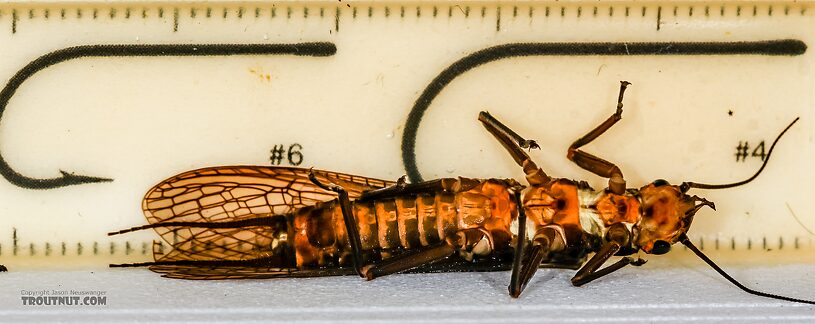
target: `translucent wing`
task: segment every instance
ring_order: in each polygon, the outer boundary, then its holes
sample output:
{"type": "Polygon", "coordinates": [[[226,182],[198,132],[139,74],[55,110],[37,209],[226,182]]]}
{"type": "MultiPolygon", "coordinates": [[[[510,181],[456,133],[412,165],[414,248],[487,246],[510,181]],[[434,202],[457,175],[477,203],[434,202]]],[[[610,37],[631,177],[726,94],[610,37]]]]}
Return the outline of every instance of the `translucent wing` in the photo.
{"type": "Polygon", "coordinates": [[[284,167],[242,166],[227,167],[213,167],[186,172],[159,183],[146,194],[143,203],[143,210],[148,221],[161,237],[172,246],[173,251],[161,258],[170,260],[244,260],[261,258],[271,255],[279,234],[286,231],[285,215],[304,207],[335,199],[337,194],[322,189],[312,183],[308,178],[311,171],[322,183],[333,183],[345,187],[352,199],[359,197],[363,191],[390,186],[393,182],[326,171],[284,167]],[[196,227],[199,223],[224,225],[218,228],[196,227]]]}

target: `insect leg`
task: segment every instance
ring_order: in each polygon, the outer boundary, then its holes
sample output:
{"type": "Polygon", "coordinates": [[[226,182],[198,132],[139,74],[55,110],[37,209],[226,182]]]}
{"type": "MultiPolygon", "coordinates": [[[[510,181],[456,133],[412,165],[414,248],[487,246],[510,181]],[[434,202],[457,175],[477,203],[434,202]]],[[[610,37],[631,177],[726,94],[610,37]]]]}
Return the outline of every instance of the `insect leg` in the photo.
{"type": "Polygon", "coordinates": [[[482,111],[479,115],[479,119],[487,130],[500,142],[509,153],[518,165],[522,167],[528,181],[530,185],[535,185],[547,183],[550,179],[548,175],[533,162],[528,154],[522,149],[528,149],[539,148],[538,144],[534,141],[524,139],[492,116],[487,111],[482,111]]]}
{"type": "MultiPolygon", "coordinates": [[[[562,250],[565,246],[565,241],[562,231],[553,226],[548,226],[540,229],[534,238],[532,244],[529,248],[528,252],[523,255],[523,260],[520,264],[521,268],[519,272],[518,277],[515,282],[516,287],[510,286],[510,293],[512,297],[518,298],[523,290],[539,268],[541,263],[550,253],[562,250]]],[[[513,268],[513,276],[516,274],[513,268]]],[[[517,259],[522,256],[516,256],[517,259]]]]}
{"type": "Polygon", "coordinates": [[[380,199],[393,198],[406,195],[410,195],[440,191],[453,191],[458,179],[447,178],[422,182],[414,184],[408,184],[401,180],[395,185],[389,187],[363,192],[358,200],[363,201],[380,199]]]}
{"type": "Polygon", "coordinates": [[[364,277],[362,272],[363,260],[361,245],[361,241],[358,230],[357,223],[353,214],[349,197],[347,191],[338,185],[326,185],[320,182],[313,173],[309,173],[309,178],[314,184],[326,190],[336,192],[339,196],[339,202],[343,216],[347,234],[352,250],[352,257],[354,268],[357,274],[364,277]]]}
{"type": "Polygon", "coordinates": [[[626,188],[626,184],[621,170],[614,164],[589,153],[579,150],[579,148],[589,143],[601,135],[622,118],[623,98],[624,93],[627,87],[630,83],[626,81],[621,82],[617,105],[616,112],[601,124],[574,142],[568,149],[567,158],[575,163],[582,168],[605,178],[609,178],[609,189],[614,193],[619,195],[623,194],[626,188]]]}
{"type": "Polygon", "coordinates": [[[627,245],[631,237],[630,231],[622,224],[614,224],[609,230],[609,235],[610,241],[604,244],[601,248],[575,275],[571,280],[572,284],[576,286],[580,286],[611,273],[629,264],[639,266],[645,263],[645,260],[628,257],[623,258],[617,262],[603,269],[599,269],[606,261],[617,253],[623,245],[627,245]]]}
{"type": "Polygon", "coordinates": [[[456,248],[446,241],[424,248],[421,250],[400,255],[385,260],[375,264],[371,264],[363,267],[362,272],[363,276],[368,280],[387,275],[402,272],[449,257],[456,252],[456,248]]]}
{"type": "Polygon", "coordinates": [[[518,225],[519,223],[517,239],[514,254],[513,263],[510,284],[508,288],[510,295],[514,297],[518,297],[522,290],[520,278],[523,253],[526,241],[526,223],[527,219],[521,200],[520,191],[514,191],[514,198],[518,207],[518,225]]]}

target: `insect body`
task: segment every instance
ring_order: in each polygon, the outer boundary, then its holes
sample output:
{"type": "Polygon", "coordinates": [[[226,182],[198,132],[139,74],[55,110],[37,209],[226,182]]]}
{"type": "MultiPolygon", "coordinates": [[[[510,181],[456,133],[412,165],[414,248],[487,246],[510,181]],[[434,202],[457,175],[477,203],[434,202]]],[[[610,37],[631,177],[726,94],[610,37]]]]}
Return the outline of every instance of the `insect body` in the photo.
{"type": "Polygon", "coordinates": [[[580,149],[622,119],[623,95],[629,83],[622,81],[615,114],[571,145],[566,156],[581,167],[609,180],[608,188],[596,191],[583,182],[553,178],[536,166],[524,149],[538,148],[534,141],[526,140],[484,111],[478,116],[483,125],[506,149],[526,174],[527,187],[511,179],[446,178],[413,184],[405,183],[404,178],[393,182],[326,171],[280,167],[245,166],[208,168],[184,173],[160,183],[148,192],[142,206],[150,224],[117,232],[112,235],[153,227],[173,248],[167,253],[156,251],[156,262],[111,265],[115,267],[145,266],[168,277],[191,279],[265,278],[357,274],[368,279],[405,271],[424,272],[512,270],[509,293],[517,298],[539,267],[579,268],[571,283],[579,286],[629,265],[641,266],[646,261],[628,256],[640,252],[657,255],[667,253],[674,243],[682,243],[734,284],[751,294],[797,302],[813,302],[754,291],[741,285],[695,248],[686,235],[695,214],[704,206],[715,208],[712,202],[686,193],[691,189],[718,189],[738,186],[750,182],[762,172],[777,141],[796,121],[787,126],[772,145],[760,170],[752,177],[739,183],[712,185],[687,182],[674,186],[661,179],[637,189],[628,189],[619,167],[580,149]],[[616,255],[624,257],[603,269],[601,265],[616,255]]]}

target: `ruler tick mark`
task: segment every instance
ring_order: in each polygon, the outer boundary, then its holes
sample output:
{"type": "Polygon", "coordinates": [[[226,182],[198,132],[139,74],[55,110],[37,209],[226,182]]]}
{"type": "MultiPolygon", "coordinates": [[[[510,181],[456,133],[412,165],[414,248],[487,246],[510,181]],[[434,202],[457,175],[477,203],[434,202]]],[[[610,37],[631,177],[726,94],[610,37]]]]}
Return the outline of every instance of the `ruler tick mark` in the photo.
{"type": "Polygon", "coordinates": [[[609,17],[612,17],[614,14],[614,8],[615,7],[611,6],[609,8],[609,17]]]}
{"type": "Polygon", "coordinates": [[[435,18],[436,16],[437,18],[438,12],[438,8],[435,6],[433,6],[432,16],[435,18]]]}
{"type": "Polygon", "coordinates": [[[596,17],[598,13],[598,9],[595,5],[593,8],[593,16],[596,17]]]}
{"type": "Polygon", "coordinates": [[[662,8],[660,5],[657,9],[656,27],[656,29],[658,32],[661,28],[661,14],[662,8]]]}
{"type": "Polygon", "coordinates": [[[737,17],[741,16],[741,6],[737,6],[736,9],[736,15],[737,17]]]}
{"type": "Polygon", "coordinates": [[[47,20],[49,19],[50,15],[50,10],[46,8],[43,13],[44,14],[44,18],[47,20]]]}
{"type": "Polygon", "coordinates": [[[677,16],[678,8],[679,7],[675,6],[673,8],[673,16],[675,17],[677,16]]]}
{"type": "Polygon", "coordinates": [[[117,12],[115,8],[111,8],[109,11],[109,15],[110,19],[112,19],[116,17],[117,12]]]}
{"type": "Polygon", "coordinates": [[[63,19],[65,19],[66,11],[64,8],[60,10],[60,13],[61,19],[65,20],[63,19]]]}
{"type": "Polygon", "coordinates": [[[319,11],[319,14],[322,19],[324,16],[324,9],[322,6],[319,11]]]}
{"type": "Polygon", "coordinates": [[[28,14],[28,19],[30,20],[34,18],[34,11],[33,9],[29,9],[28,14]]]}
{"type": "Polygon", "coordinates": [[[772,16],[773,14],[773,6],[769,6],[768,9],[768,16],[772,16]]]}
{"type": "Polygon", "coordinates": [[[197,10],[195,8],[191,8],[190,11],[190,18],[195,19],[197,15],[197,10]]]}
{"type": "Polygon", "coordinates": [[[419,18],[421,17],[421,7],[418,7],[417,5],[416,10],[416,17],[419,18]]]}
{"type": "Polygon", "coordinates": [[[373,7],[369,6],[368,9],[368,18],[371,18],[373,15],[373,7]]]}
{"type": "Polygon", "coordinates": [[[131,15],[131,8],[126,8],[125,11],[125,19],[130,19],[131,15]]]}
{"type": "Polygon", "coordinates": [[[164,11],[163,7],[160,7],[158,10],[158,16],[159,18],[163,18],[164,16],[164,11]]]}
{"type": "Polygon", "coordinates": [[[564,6],[561,6],[560,14],[562,18],[563,17],[565,16],[565,12],[566,10],[564,6]]]}
{"type": "Polygon", "coordinates": [[[17,229],[15,228],[13,228],[12,235],[12,244],[13,242],[12,249],[12,253],[15,257],[17,255],[18,251],[18,240],[17,229]]]}
{"type": "Polygon", "coordinates": [[[690,5],[689,10],[688,14],[690,18],[691,17],[693,16],[693,6],[691,6],[690,5]]]}
{"type": "Polygon", "coordinates": [[[337,7],[335,10],[335,20],[334,18],[335,26],[334,25],[335,32],[338,32],[339,30],[340,15],[341,11],[340,7],[337,7]]]}
{"type": "Polygon", "coordinates": [[[725,8],[726,7],[722,6],[720,8],[720,16],[724,16],[725,14],[725,8]]]}
{"type": "Polygon", "coordinates": [[[98,17],[98,8],[94,8],[92,12],[92,19],[96,20],[98,17]]]}
{"type": "Polygon", "coordinates": [[[485,18],[486,14],[486,9],[488,9],[484,6],[482,6],[481,9],[481,18],[485,18]]]}
{"type": "Polygon", "coordinates": [[[141,12],[141,15],[143,19],[146,19],[147,17],[147,9],[145,8],[143,8],[141,12]]]}
{"type": "Polygon", "coordinates": [[[209,7],[207,7],[205,11],[205,14],[206,18],[211,18],[212,9],[209,7]]]}
{"type": "Polygon", "coordinates": [[[29,246],[29,254],[30,256],[34,256],[36,254],[36,250],[35,249],[34,243],[30,243],[29,246]]]}
{"type": "Polygon", "coordinates": [[[51,246],[49,242],[46,242],[45,245],[45,256],[50,256],[51,252],[51,246]]]}
{"type": "Polygon", "coordinates": [[[178,8],[174,8],[173,11],[173,32],[177,32],[178,31],[179,21],[179,10],[178,8]]]}
{"type": "Polygon", "coordinates": [[[496,10],[496,32],[500,32],[501,28],[501,8],[499,5],[496,10]]]}
{"type": "Polygon", "coordinates": [[[753,7],[753,16],[757,16],[757,7],[755,4],[753,7]]]}
{"type": "Polygon", "coordinates": [[[785,16],[789,14],[789,7],[787,6],[785,6],[784,10],[784,14],[785,16]]]}
{"type": "MultiPolygon", "coordinates": [[[[226,19],[228,15],[228,10],[225,8],[222,13],[222,18],[226,19]]],[[[160,10],[160,14],[161,16],[161,12],[160,10]]]]}
{"type": "Polygon", "coordinates": [[[513,18],[516,17],[517,17],[518,12],[518,8],[519,7],[515,6],[513,8],[513,18]]]}
{"type": "Polygon", "coordinates": [[[17,30],[17,22],[18,18],[16,9],[12,10],[12,34],[15,34],[17,30]]]}
{"type": "Polygon", "coordinates": [[[67,255],[66,254],[67,247],[65,242],[62,242],[61,245],[61,255],[63,256],[67,255]]]}
{"type": "Polygon", "coordinates": [[[110,242],[109,250],[109,254],[112,255],[116,254],[115,253],[115,244],[114,242],[110,242]]]}
{"type": "Polygon", "coordinates": [[[304,18],[308,18],[309,14],[309,12],[308,7],[304,7],[303,16],[304,18]]]}
{"type": "Polygon", "coordinates": [[[470,8],[471,7],[467,6],[465,8],[465,18],[468,18],[470,13],[470,8]]]}
{"type": "Polygon", "coordinates": [[[276,17],[276,9],[277,8],[273,7],[271,9],[271,17],[274,18],[276,17]]]}
{"type": "Polygon", "coordinates": [[[641,10],[641,16],[644,17],[646,16],[646,11],[647,7],[643,6],[641,10]]]}
{"type": "Polygon", "coordinates": [[[243,7],[239,7],[238,9],[237,16],[238,19],[243,19],[244,14],[244,10],[245,11],[243,7]]]}
{"type": "Polygon", "coordinates": [[[709,17],[709,6],[705,6],[705,16],[708,17],[709,17]]]}
{"type": "Polygon", "coordinates": [[[583,7],[579,6],[577,8],[577,17],[580,18],[582,14],[582,8],[583,7]]]}

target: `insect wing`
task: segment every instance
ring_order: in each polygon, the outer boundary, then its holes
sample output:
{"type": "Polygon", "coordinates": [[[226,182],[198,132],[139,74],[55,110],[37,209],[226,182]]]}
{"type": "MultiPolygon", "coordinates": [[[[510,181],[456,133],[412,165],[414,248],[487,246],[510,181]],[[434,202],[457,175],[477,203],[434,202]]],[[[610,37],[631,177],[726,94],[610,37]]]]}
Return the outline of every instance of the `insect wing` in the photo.
{"type": "Polygon", "coordinates": [[[156,225],[182,222],[187,223],[218,223],[235,225],[216,228],[189,226],[155,227],[156,232],[172,246],[174,255],[163,256],[172,260],[244,260],[260,258],[274,253],[278,231],[285,231],[285,224],[278,226],[268,224],[247,226],[240,221],[278,218],[285,223],[284,215],[301,208],[336,199],[336,194],[319,188],[308,179],[312,171],[320,182],[340,185],[346,188],[352,199],[360,196],[363,191],[392,185],[392,182],[326,171],[282,167],[236,166],[232,167],[213,167],[186,172],[158,184],[147,193],[143,202],[144,213],[149,223],[156,225]]]}

